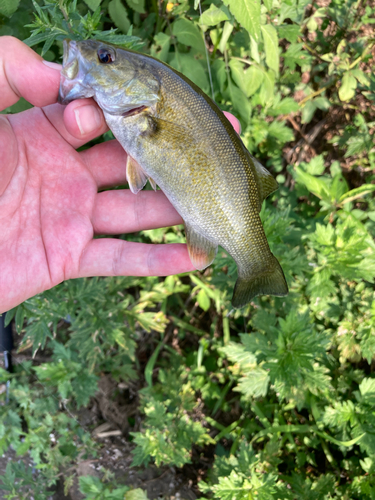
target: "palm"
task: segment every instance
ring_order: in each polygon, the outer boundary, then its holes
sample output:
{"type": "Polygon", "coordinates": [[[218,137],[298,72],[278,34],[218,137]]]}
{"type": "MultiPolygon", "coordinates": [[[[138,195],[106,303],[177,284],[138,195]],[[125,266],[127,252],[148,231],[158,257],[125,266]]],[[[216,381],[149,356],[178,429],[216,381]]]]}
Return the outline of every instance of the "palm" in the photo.
{"type": "MultiPolygon", "coordinates": [[[[59,65],[48,67],[37,54],[17,39],[5,36],[0,38],[0,110],[12,105],[22,96],[35,106],[43,106],[8,117],[0,116],[0,313],[14,307],[24,300],[57,284],[66,279],[91,276],[135,275],[139,276],[175,274],[193,269],[186,246],[181,244],[149,245],[108,238],[93,239],[94,234],[111,235],[178,224],[183,222],[162,192],[142,191],[135,196],[128,190],[97,192],[102,188],[124,184],[125,178],[126,154],[117,141],[110,141],[78,153],[76,149],[107,130],[103,116],[91,99],[73,101],[65,108],[56,103],[60,77],[59,65]]],[[[238,121],[227,114],[238,132],[238,121]]]]}
{"type": "Polygon", "coordinates": [[[11,121],[18,140],[18,158],[12,180],[5,194],[5,207],[1,210],[4,216],[2,233],[0,237],[0,259],[2,263],[2,271],[0,276],[1,290],[6,290],[10,294],[11,289],[19,295],[17,300],[22,300],[28,297],[31,291],[36,293],[53,286],[65,279],[76,276],[82,252],[92,238],[93,230],[91,221],[97,188],[93,178],[77,152],[63,140],[38,108],[20,115],[11,121]]]}
{"type": "MultiPolygon", "coordinates": [[[[125,182],[125,169],[126,155],[115,141],[99,145],[80,154],[58,131],[59,123],[55,120],[58,104],[42,109],[37,108],[9,117],[14,134],[12,138],[17,155],[13,151],[7,167],[12,173],[10,181],[0,199],[2,231],[0,235],[0,289],[5,292],[0,305],[5,310],[35,294],[52,287],[64,280],[81,276],[128,274],[142,275],[155,274],[168,274],[168,265],[174,273],[176,266],[182,270],[192,268],[185,251],[180,245],[168,245],[165,251],[157,245],[142,245],[110,239],[92,240],[95,233],[112,234],[178,223],[180,218],[161,193],[143,192],[136,196],[128,191],[110,191],[98,194],[98,188],[125,182]],[[153,211],[147,210],[147,202],[152,202],[153,211]]],[[[1,141],[10,145],[10,137],[3,137],[1,141]]],[[[78,145],[64,130],[63,134],[78,145]]]]}

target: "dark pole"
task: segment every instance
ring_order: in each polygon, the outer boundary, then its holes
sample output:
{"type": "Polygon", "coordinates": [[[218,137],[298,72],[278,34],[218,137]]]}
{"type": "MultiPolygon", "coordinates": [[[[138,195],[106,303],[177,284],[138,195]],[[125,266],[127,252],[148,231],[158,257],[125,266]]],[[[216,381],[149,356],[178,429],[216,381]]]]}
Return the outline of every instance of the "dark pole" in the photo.
{"type": "MultiPolygon", "coordinates": [[[[13,340],[11,324],[5,327],[5,312],[0,317],[0,352],[3,352],[4,356],[4,362],[5,368],[10,374],[12,371],[12,357],[11,353],[14,346],[13,344],[13,340]]],[[[7,389],[6,401],[9,402],[9,380],[6,385],[7,389]]]]}

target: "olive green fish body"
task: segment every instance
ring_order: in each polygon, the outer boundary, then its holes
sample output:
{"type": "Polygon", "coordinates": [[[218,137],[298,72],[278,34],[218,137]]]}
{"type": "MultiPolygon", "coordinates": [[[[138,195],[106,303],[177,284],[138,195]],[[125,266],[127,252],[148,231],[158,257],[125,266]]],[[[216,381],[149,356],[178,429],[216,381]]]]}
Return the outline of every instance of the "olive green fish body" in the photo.
{"type": "Polygon", "coordinates": [[[92,95],[103,109],[107,124],[128,154],[127,176],[131,190],[136,193],[143,187],[148,178],[159,186],[184,220],[189,253],[193,263],[197,269],[204,269],[212,262],[219,244],[233,257],[238,267],[238,278],[233,298],[233,306],[240,307],[259,294],[286,295],[287,287],[283,273],[277,260],[270,251],[259,215],[263,199],[277,188],[277,181],[249,153],[223,113],[198,87],[170,67],[153,58],[97,42],[71,42],[65,58],[60,94],[64,102],[71,100],[74,89],[72,81],[79,80],[78,96],[92,95]],[[122,63],[100,64],[97,54],[99,49],[114,51],[111,56],[122,63]],[[75,68],[73,78],[69,78],[69,68],[77,59],[79,68],[75,68]]]}

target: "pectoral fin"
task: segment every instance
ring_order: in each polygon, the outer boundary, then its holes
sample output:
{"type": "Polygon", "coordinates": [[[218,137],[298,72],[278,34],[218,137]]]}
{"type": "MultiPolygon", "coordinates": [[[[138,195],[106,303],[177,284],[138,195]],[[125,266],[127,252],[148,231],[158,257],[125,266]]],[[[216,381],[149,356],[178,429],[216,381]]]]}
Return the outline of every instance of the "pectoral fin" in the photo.
{"type": "Polygon", "coordinates": [[[150,177],[148,179],[150,184],[154,191],[157,191],[157,185],[155,181],[150,177]]]}
{"type": "Polygon", "coordinates": [[[216,255],[217,251],[217,245],[212,242],[195,231],[189,224],[185,223],[185,231],[189,255],[192,263],[197,270],[202,270],[209,266],[213,261],[216,255]]]}
{"type": "Polygon", "coordinates": [[[140,165],[136,162],[137,161],[128,154],[126,169],[126,174],[128,183],[131,190],[136,195],[145,185],[147,181],[147,176],[140,165]]]}

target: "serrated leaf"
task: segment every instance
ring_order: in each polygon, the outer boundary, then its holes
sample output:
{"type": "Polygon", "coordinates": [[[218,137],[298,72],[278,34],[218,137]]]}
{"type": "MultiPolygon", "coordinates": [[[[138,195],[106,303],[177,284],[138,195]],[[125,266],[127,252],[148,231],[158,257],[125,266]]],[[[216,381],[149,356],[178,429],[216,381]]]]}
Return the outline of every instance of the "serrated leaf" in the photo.
{"type": "Polygon", "coordinates": [[[357,81],[352,74],[348,71],[344,73],[338,93],[341,101],[347,101],[353,98],[355,94],[355,92],[357,85],[357,81]]]}
{"type": "Polygon", "coordinates": [[[202,52],[205,50],[201,31],[198,28],[194,23],[184,18],[179,18],[173,23],[172,28],[173,34],[179,42],[185,45],[193,47],[202,52]]]}
{"type": "Polygon", "coordinates": [[[275,73],[278,77],[279,71],[279,56],[277,30],[270,24],[266,25],[262,25],[261,28],[265,48],[266,58],[266,62],[269,68],[276,72],[275,73]]]}
{"type": "Polygon", "coordinates": [[[11,17],[16,11],[19,5],[20,0],[0,0],[0,14],[5,16],[7,17],[11,17]]]}
{"type": "Polygon", "coordinates": [[[282,25],[277,28],[280,39],[286,39],[288,42],[293,43],[297,42],[298,38],[300,35],[300,26],[296,25],[282,25]]]}
{"type": "Polygon", "coordinates": [[[293,112],[298,111],[299,108],[298,103],[292,98],[288,97],[283,99],[279,102],[271,107],[267,112],[268,115],[273,116],[277,116],[287,114],[289,114],[293,112]]]}
{"type": "Polygon", "coordinates": [[[250,371],[246,372],[246,376],[240,378],[238,387],[233,390],[239,391],[247,397],[264,397],[267,395],[270,378],[268,372],[260,367],[258,367],[250,371]]]}
{"type": "Polygon", "coordinates": [[[84,0],[85,2],[91,10],[96,11],[96,10],[99,6],[102,0],[84,0]]]}
{"type": "Polygon", "coordinates": [[[221,8],[217,8],[214,4],[211,4],[209,9],[204,12],[203,13],[200,18],[200,23],[203,25],[211,26],[215,26],[220,23],[220,22],[229,20],[228,16],[227,15],[221,8]]]}
{"type": "Polygon", "coordinates": [[[114,23],[123,33],[127,33],[131,25],[128,16],[127,12],[124,6],[120,0],[112,0],[108,5],[108,12],[111,18],[114,23]]]}
{"type": "Polygon", "coordinates": [[[260,17],[261,11],[260,0],[223,0],[224,2],[229,8],[231,12],[239,23],[243,26],[256,41],[258,41],[260,36],[260,25],[261,27],[260,17]]]}
{"type": "Polygon", "coordinates": [[[318,155],[311,159],[310,163],[304,165],[305,170],[310,174],[315,176],[320,175],[322,175],[325,169],[324,163],[324,159],[323,155],[318,155]]]}

